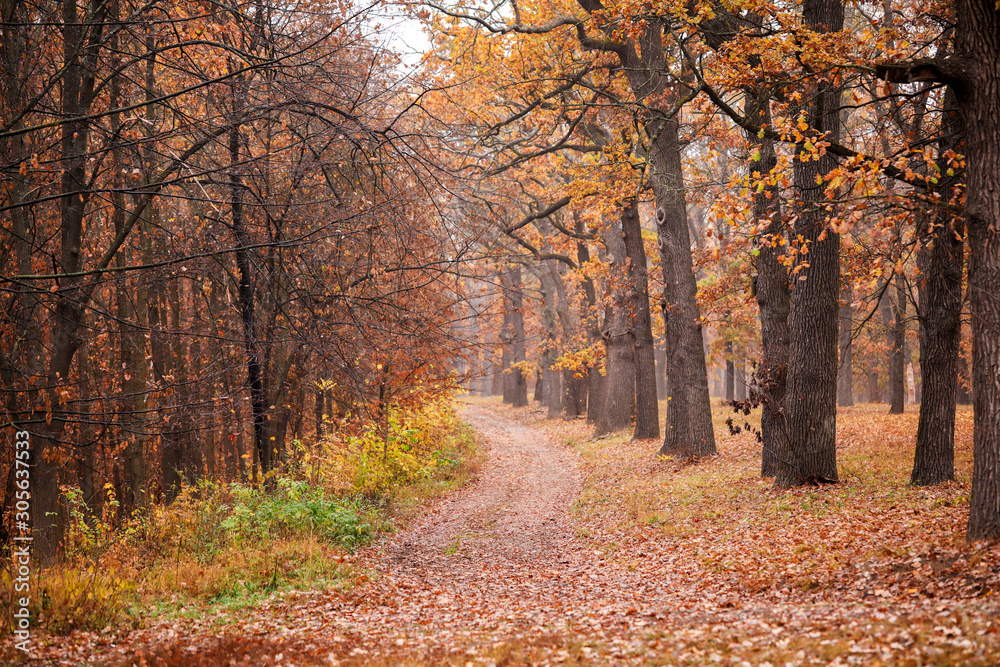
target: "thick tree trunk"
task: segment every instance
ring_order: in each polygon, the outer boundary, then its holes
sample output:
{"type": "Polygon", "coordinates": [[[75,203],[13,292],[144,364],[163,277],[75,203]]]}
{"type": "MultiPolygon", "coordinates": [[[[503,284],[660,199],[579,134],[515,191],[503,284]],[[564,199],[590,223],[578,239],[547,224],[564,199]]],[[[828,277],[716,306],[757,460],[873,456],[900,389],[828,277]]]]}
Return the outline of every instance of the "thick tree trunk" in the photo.
{"type": "Polygon", "coordinates": [[[944,213],[936,217],[933,228],[926,219],[919,230],[923,246],[917,256],[922,278],[919,284],[920,352],[923,387],[919,415],[914,463],[910,482],[917,485],[931,485],[954,479],[954,438],[962,300],[963,230],[962,220],[944,213]]]}
{"type": "MultiPolygon", "coordinates": [[[[932,485],[954,479],[954,434],[958,381],[958,365],[960,349],[964,242],[964,220],[943,210],[932,216],[924,216],[918,219],[917,233],[921,246],[917,256],[921,277],[918,283],[918,315],[920,330],[921,395],[914,462],[910,483],[916,485],[932,485]]],[[[945,136],[960,130],[957,116],[953,89],[949,88],[945,96],[945,120],[941,123],[945,136]]],[[[939,155],[948,150],[961,149],[952,137],[939,142],[939,155]]]]}
{"type": "Polygon", "coordinates": [[[851,304],[853,294],[852,287],[849,281],[844,281],[843,298],[840,307],[840,338],[839,342],[840,354],[837,387],[837,405],[845,407],[854,405],[853,386],[853,361],[852,356],[853,310],[851,304]]]}
{"type": "Polygon", "coordinates": [[[625,205],[622,214],[622,226],[633,313],[631,326],[634,338],[635,388],[636,402],[634,439],[656,439],[660,438],[654,345],[651,321],[647,261],[636,200],[632,200],[625,205]]]}
{"type": "Polygon", "coordinates": [[[667,356],[667,387],[668,399],[666,431],[660,454],[678,454],[691,457],[712,455],[716,453],[700,314],[696,298],[697,288],[691,253],[691,246],[684,193],[677,117],[649,122],[645,131],[653,138],[650,151],[651,175],[656,206],[658,245],[664,281],[663,308],[666,338],[673,344],[667,356]]]}
{"type": "MultiPolygon", "coordinates": [[[[790,308],[790,294],[787,269],[777,258],[787,250],[782,244],[772,245],[772,241],[781,237],[785,230],[779,203],[779,192],[775,185],[766,186],[764,190],[755,194],[753,204],[755,217],[761,229],[762,242],[755,243],[758,252],[755,262],[757,274],[755,290],[760,316],[762,356],[761,363],[755,374],[754,385],[762,405],[761,422],[762,455],[761,464],[761,475],[767,478],[777,474],[778,456],[786,437],[784,409],[789,346],[788,316],[790,308]]],[[[766,175],[777,166],[773,140],[758,140],[755,135],[752,139],[758,141],[759,159],[750,166],[751,171],[766,175]]],[[[756,93],[752,98],[763,123],[770,124],[770,99],[766,93],[756,93]]]]}
{"type": "Polygon", "coordinates": [[[967,536],[969,540],[1000,538],[1000,297],[997,292],[1000,281],[1000,12],[994,0],[957,0],[956,5],[956,54],[963,58],[966,83],[956,92],[965,130],[964,138],[967,169],[966,218],[970,256],[968,271],[969,301],[973,341],[972,377],[974,414],[974,465],[967,536]]]}
{"type": "MultiPolygon", "coordinates": [[[[787,437],[779,457],[776,486],[785,487],[813,483],[838,481],[836,457],[836,403],[837,383],[840,250],[840,236],[826,229],[825,184],[816,181],[837,166],[834,157],[828,153],[807,161],[795,160],[794,179],[801,202],[794,233],[809,243],[808,255],[799,255],[797,280],[792,293],[788,324],[790,342],[785,412],[787,437]]],[[[840,133],[839,89],[819,86],[808,108],[809,123],[817,132],[826,133],[827,141],[838,141],[840,133]]],[[[803,18],[806,26],[819,32],[840,31],[844,20],[844,6],[837,0],[803,0],[803,18]]]]}
{"type": "Polygon", "coordinates": [[[623,229],[624,214],[620,219],[608,224],[604,234],[605,246],[608,252],[609,272],[606,286],[610,296],[610,316],[607,320],[603,335],[606,351],[605,366],[604,405],[596,425],[595,437],[630,427],[635,404],[635,337],[632,330],[631,314],[634,308],[633,295],[626,266],[627,260],[623,229]]]}

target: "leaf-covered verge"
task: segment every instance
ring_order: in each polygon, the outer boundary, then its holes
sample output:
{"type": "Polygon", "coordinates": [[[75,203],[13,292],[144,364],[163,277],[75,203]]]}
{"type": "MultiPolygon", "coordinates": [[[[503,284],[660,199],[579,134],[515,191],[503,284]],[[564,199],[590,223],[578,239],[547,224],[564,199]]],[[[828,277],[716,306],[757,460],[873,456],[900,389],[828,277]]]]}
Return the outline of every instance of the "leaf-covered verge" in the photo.
{"type": "MultiPolygon", "coordinates": [[[[204,481],[185,486],[173,503],[135,516],[122,530],[111,529],[111,522],[87,516],[77,489],[64,489],[72,518],[64,563],[32,573],[32,625],[36,641],[59,641],[58,635],[74,630],[109,632],[139,627],[152,618],[216,615],[220,624],[226,623],[230,613],[261,603],[277,593],[349,588],[366,576],[351,565],[353,550],[404,524],[429,500],[472,479],[481,460],[470,428],[458,420],[450,399],[442,398],[412,409],[392,413],[385,426],[365,426],[351,433],[338,432],[308,446],[296,459],[299,463],[274,476],[270,490],[239,483],[225,485],[204,481]]],[[[9,615],[12,589],[8,562],[0,572],[0,602],[9,615]]]]}
{"type": "Polygon", "coordinates": [[[960,405],[956,427],[956,482],[934,487],[913,487],[908,484],[918,414],[886,415],[886,405],[868,404],[838,410],[838,453],[842,484],[775,490],[772,479],[759,478],[760,447],[750,430],[730,436],[724,420],[744,423],[720,402],[712,406],[720,454],[697,462],[655,457],[658,442],[630,440],[627,432],[592,440],[592,428],[582,421],[540,420],[538,411],[495,408],[546,431],[581,453],[588,479],[575,509],[580,531],[609,562],[677,589],[689,601],[680,608],[684,622],[664,628],[655,616],[639,624],[650,631],[611,642],[558,641],[540,645],[505,647],[528,662],[558,653],[564,664],[605,663],[616,655],[643,659],[649,664],[794,664],[1000,665],[1000,544],[965,542],[972,460],[972,412],[960,405]]]}

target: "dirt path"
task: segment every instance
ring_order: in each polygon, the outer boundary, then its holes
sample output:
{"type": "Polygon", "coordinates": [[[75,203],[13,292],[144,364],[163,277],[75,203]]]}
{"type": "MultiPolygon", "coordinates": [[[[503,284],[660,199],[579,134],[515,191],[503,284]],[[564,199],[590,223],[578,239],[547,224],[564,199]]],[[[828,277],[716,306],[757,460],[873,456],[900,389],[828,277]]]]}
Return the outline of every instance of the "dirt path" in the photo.
{"type": "Polygon", "coordinates": [[[577,453],[548,439],[541,431],[520,425],[480,407],[466,406],[462,417],[474,426],[490,451],[479,480],[436,506],[433,512],[376,550],[369,562],[378,575],[354,605],[337,606],[338,625],[358,642],[345,657],[369,664],[380,655],[390,664],[452,661],[487,665],[516,653],[557,650],[567,637],[578,635],[604,637],[617,626],[630,623],[641,607],[647,607],[653,593],[640,579],[605,562],[605,554],[577,535],[569,511],[582,486],[577,453]]]}
{"type": "Polygon", "coordinates": [[[437,504],[410,528],[359,554],[358,565],[371,573],[370,581],[346,593],[305,594],[268,603],[248,614],[243,634],[212,635],[210,618],[193,621],[187,628],[169,630],[170,643],[163,645],[163,627],[134,633],[122,647],[108,646],[104,659],[126,665],[297,664],[431,665],[435,664],[486,665],[564,660],[572,647],[576,658],[592,654],[581,642],[601,642],[602,663],[625,656],[631,636],[655,619],[657,599],[664,595],[636,572],[623,569],[585,538],[579,536],[568,513],[583,483],[576,452],[549,439],[542,431],[521,425],[481,407],[468,405],[461,416],[474,426],[489,454],[477,481],[437,504]]]}

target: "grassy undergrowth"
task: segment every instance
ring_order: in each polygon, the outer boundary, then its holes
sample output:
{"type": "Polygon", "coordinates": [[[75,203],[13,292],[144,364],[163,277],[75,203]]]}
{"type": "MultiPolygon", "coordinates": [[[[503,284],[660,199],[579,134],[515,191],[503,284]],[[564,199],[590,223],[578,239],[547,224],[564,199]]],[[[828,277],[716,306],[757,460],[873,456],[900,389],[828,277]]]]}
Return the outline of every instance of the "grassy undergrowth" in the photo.
{"type": "MultiPolygon", "coordinates": [[[[136,627],[153,617],[202,615],[207,611],[236,611],[280,591],[348,588],[363,574],[351,565],[353,551],[403,523],[427,501],[469,481],[481,462],[470,426],[458,421],[450,400],[443,400],[391,416],[387,442],[381,438],[382,429],[362,427],[348,435],[340,432],[301,450],[299,457],[275,476],[267,489],[244,483],[219,484],[204,480],[184,487],[169,506],[151,508],[119,528],[88,515],[77,491],[66,489],[71,519],[64,562],[32,573],[32,626],[57,635],[74,629],[97,630],[136,627]]],[[[0,603],[9,610],[12,587],[8,569],[0,570],[0,603]]]]}

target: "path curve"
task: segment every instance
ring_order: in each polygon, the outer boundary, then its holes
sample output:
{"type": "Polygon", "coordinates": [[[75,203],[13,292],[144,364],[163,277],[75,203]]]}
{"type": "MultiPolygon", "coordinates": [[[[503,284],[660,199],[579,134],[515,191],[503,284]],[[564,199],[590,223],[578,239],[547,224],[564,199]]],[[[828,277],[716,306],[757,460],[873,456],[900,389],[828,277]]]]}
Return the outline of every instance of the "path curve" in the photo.
{"type": "Polygon", "coordinates": [[[613,554],[599,549],[574,523],[570,511],[581,490],[584,476],[578,454],[570,447],[554,442],[545,431],[524,425],[485,406],[466,404],[460,416],[474,427],[487,456],[477,480],[439,501],[405,530],[359,552],[353,562],[369,579],[345,592],[307,592],[277,597],[245,612],[239,633],[228,624],[225,634],[217,634],[211,618],[161,622],[118,639],[100,638],[78,644],[41,664],[102,664],[156,666],[328,664],[332,665],[488,665],[536,663],[543,655],[559,659],[569,645],[595,641],[610,647],[612,664],[621,662],[631,638],[661,614],[654,608],[671,596],[637,572],[616,563],[613,554]]]}

